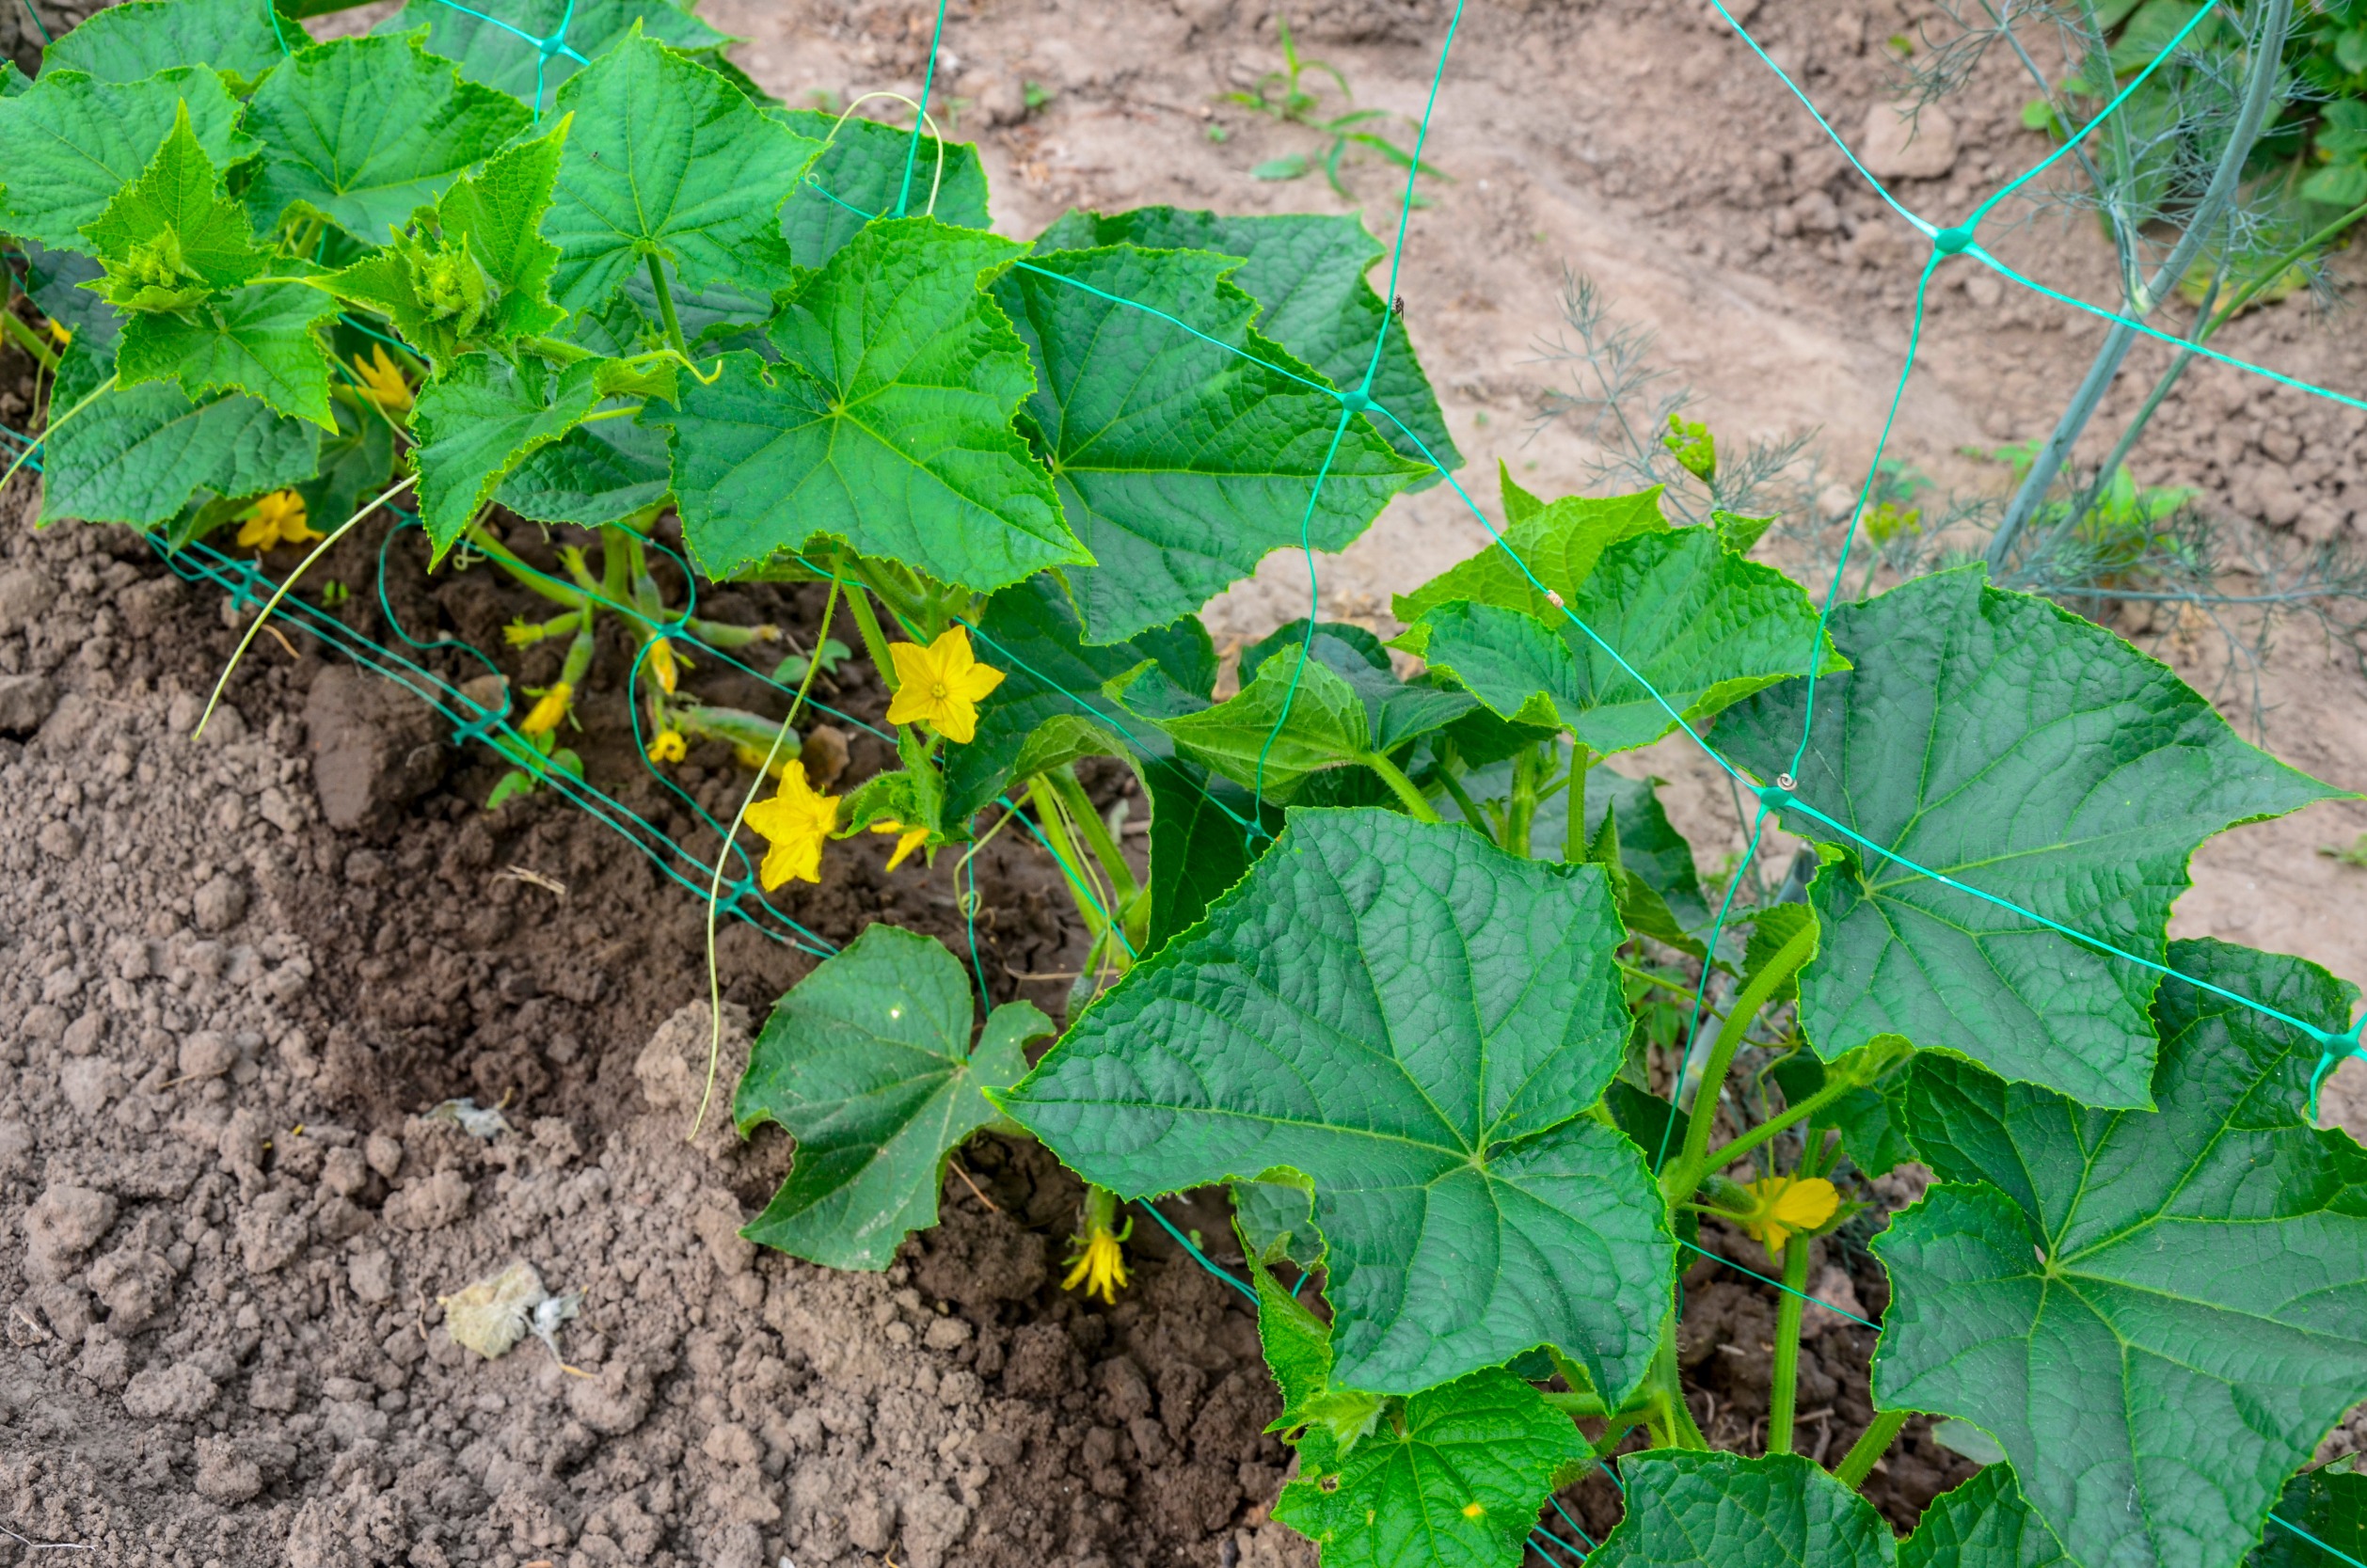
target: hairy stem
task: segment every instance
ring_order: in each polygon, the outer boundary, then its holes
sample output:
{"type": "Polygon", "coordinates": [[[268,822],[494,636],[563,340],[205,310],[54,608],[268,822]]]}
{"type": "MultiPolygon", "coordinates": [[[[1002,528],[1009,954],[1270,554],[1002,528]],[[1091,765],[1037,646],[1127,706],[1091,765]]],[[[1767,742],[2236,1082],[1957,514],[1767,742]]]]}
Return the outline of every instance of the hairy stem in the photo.
{"type": "Polygon", "coordinates": [[[866,654],[888,691],[895,692],[900,685],[887,642],[865,585],[858,582],[851,584],[847,598],[866,654]]]}
{"type": "Polygon", "coordinates": [[[1791,1452],[1804,1289],[1813,1243],[1808,1236],[1794,1236],[1785,1248],[1783,1270],[1784,1293],[1779,1297],[1766,1452],[1771,1454],[1791,1452]]]}
{"type": "Polygon", "coordinates": [[[1664,1316],[1660,1343],[1646,1385],[1655,1408],[1651,1418],[1657,1446],[1703,1451],[1710,1448],[1685,1402],[1676,1351],[1677,1318],[1674,1307],[1664,1316]]]}
{"type": "Polygon", "coordinates": [[[1697,1170],[1690,1167],[1681,1172],[1691,1190],[1712,1173],[1728,1167],[1786,1131],[1808,1118],[1859,1085],[1853,1079],[1830,1074],[1826,1085],[1809,1098],[1704,1156],[1697,1170]]]}
{"type": "Polygon", "coordinates": [[[1592,761],[1592,752],[1585,742],[1573,737],[1567,800],[1567,833],[1564,856],[1565,862],[1581,862],[1586,858],[1588,838],[1586,826],[1587,798],[1586,775],[1592,761]]]}
{"type": "Polygon", "coordinates": [[[1511,792],[1506,816],[1503,847],[1508,852],[1524,859],[1530,856],[1531,831],[1537,806],[1537,769],[1536,748],[1525,746],[1514,755],[1511,792]]]}
{"type": "Polygon", "coordinates": [[[1383,754],[1374,751],[1357,758],[1382,779],[1417,820],[1434,824],[1441,823],[1442,819],[1408,777],[1383,754]]]}
{"type": "Polygon", "coordinates": [[[1437,770],[1437,777],[1442,788],[1471,826],[1491,843],[1496,842],[1497,836],[1495,829],[1460,782],[1448,768],[1441,766],[1437,770]]]}
{"type": "Polygon", "coordinates": [[[1726,1075],[1753,1021],[1790,975],[1807,959],[1816,947],[1818,927],[1807,921],[1784,945],[1735,1000],[1715,1041],[1693,1101],[1679,1158],[1664,1179],[1664,1191],[1671,1204],[1688,1201],[1708,1168],[1708,1145],[1726,1075]]]}
{"type": "Polygon", "coordinates": [[[1072,766],[1064,765],[1045,775],[1075,821],[1080,835],[1093,852],[1112,884],[1116,900],[1120,909],[1132,904],[1141,890],[1116,839],[1110,834],[1105,821],[1093,807],[1072,766]]]}
{"type": "Polygon", "coordinates": [[[1879,1411],[1869,1426],[1834,1469],[1835,1478],[1852,1490],[1861,1487],[1876,1464],[1888,1449],[1914,1412],[1902,1410],[1879,1411]]]}

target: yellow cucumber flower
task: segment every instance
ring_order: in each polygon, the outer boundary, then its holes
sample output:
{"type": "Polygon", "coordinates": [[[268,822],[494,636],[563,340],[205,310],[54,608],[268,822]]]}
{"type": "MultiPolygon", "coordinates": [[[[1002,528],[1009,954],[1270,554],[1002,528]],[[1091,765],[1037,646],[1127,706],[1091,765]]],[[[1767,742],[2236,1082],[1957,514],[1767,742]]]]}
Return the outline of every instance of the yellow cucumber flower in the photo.
{"type": "Polygon", "coordinates": [[[55,319],[51,319],[46,322],[47,328],[54,341],[61,347],[70,345],[73,336],[72,331],[55,319]]]}
{"type": "Polygon", "coordinates": [[[532,736],[553,732],[566,715],[573,695],[570,683],[560,682],[543,690],[534,705],[518,726],[522,734],[532,736]]]}
{"type": "Polygon", "coordinates": [[[1130,1284],[1123,1260],[1122,1243],[1131,1231],[1131,1218],[1123,1230],[1113,1230],[1106,1219],[1095,1217],[1088,1220],[1086,1235],[1076,1241],[1076,1249],[1067,1260],[1073,1265],[1061,1283],[1064,1290],[1074,1290],[1082,1283],[1087,1298],[1099,1294],[1105,1304],[1115,1305],[1115,1291],[1130,1284]]]}
{"type": "Polygon", "coordinates": [[[649,647],[647,662],[661,689],[668,695],[673,695],[676,690],[678,679],[677,662],[669,639],[662,637],[654,637],[649,647]]]}
{"type": "Polygon", "coordinates": [[[1815,1230],[1833,1218],[1840,1204],[1839,1192],[1825,1179],[1773,1176],[1744,1184],[1755,1200],[1752,1211],[1737,1217],[1743,1228],[1772,1256],[1781,1251],[1793,1234],[1815,1230]]]}
{"type": "Polygon", "coordinates": [[[773,797],[748,809],[745,822],[770,843],[760,869],[760,882],[768,892],[791,879],[818,883],[822,847],[835,825],[840,798],[819,794],[809,785],[802,761],[791,760],[782,768],[780,788],[773,797]]]}
{"type": "Polygon", "coordinates": [[[677,731],[666,728],[654,736],[648,750],[648,756],[653,763],[672,763],[680,761],[687,755],[687,743],[684,736],[677,731]]]}
{"type": "Polygon", "coordinates": [[[400,369],[389,356],[384,346],[373,344],[369,358],[357,355],[351,362],[363,393],[390,413],[407,412],[413,406],[413,394],[400,369]]]}
{"type": "Polygon", "coordinates": [[[295,491],[283,489],[263,495],[237,515],[243,523],[235,542],[240,546],[267,550],[280,545],[317,541],[325,536],[308,527],[307,504],[295,491]]]}
{"type": "Polygon", "coordinates": [[[913,851],[924,844],[929,832],[926,827],[910,827],[896,820],[885,820],[871,824],[870,832],[881,835],[893,834],[900,835],[885,869],[892,872],[899,866],[913,851]]]}
{"type": "Polygon", "coordinates": [[[895,724],[927,721],[950,741],[967,744],[976,735],[977,705],[1005,679],[1005,673],[975,660],[965,626],[954,626],[926,647],[911,642],[892,644],[889,650],[899,682],[886,718],[895,724]]]}

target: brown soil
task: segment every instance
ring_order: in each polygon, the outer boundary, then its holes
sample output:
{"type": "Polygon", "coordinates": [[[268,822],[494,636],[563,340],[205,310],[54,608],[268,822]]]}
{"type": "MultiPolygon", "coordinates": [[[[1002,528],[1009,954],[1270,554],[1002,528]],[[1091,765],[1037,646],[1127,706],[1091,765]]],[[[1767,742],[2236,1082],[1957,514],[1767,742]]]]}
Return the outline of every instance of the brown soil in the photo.
{"type": "MultiPolygon", "coordinates": [[[[1240,1299],[1144,1223],[1136,1286],[1114,1309],[1056,1288],[1076,1187],[1040,1150],[981,1139],[943,1197],[945,1221],[883,1276],[831,1273],[755,1252],[735,1235],[787,1161],[778,1137],[739,1146],[715,1114],[685,1143],[707,1068],[698,903],[606,830],[545,795],[487,817],[479,807],[498,770],[445,737],[410,699],[266,638],[201,742],[188,735],[233,636],[221,603],[175,584],[140,542],[116,531],[26,527],[22,483],[0,499],[0,1526],[125,1564],[1308,1564],[1313,1554],[1266,1519],[1286,1452],[1240,1299]],[[495,1364],[454,1347],[434,1300],[516,1259],[586,1301],[560,1347],[583,1377],[531,1341],[495,1364]],[[486,1141],[419,1114],[440,1100],[506,1102],[511,1130],[486,1141]]],[[[1475,473],[1503,455],[1533,489],[1577,484],[1585,444],[1558,426],[1524,448],[1519,431],[1548,385],[1529,341],[1553,326],[1552,290],[1567,261],[1662,332],[1668,356],[1744,436],[1821,424],[1837,471],[1864,461],[1902,349],[1910,272],[1794,105],[1702,17],[1626,2],[1474,8],[1441,99],[1434,152],[1457,181],[1414,220],[1405,285],[1409,317],[1475,473]]],[[[1267,184],[1246,168],[1300,144],[1211,95],[1273,62],[1272,21],[1260,7],[995,1],[955,10],[950,90],[993,172],[1001,228],[1031,234],[1064,207],[1163,201],[1255,210],[1338,205],[1317,181],[1267,184]]],[[[2352,424],[2292,397],[2199,376],[2172,407],[2145,474],[2290,528],[2366,530],[2352,424]]],[[[2312,853],[2367,827],[2349,804],[2246,830],[2205,850],[2181,931],[2208,930],[2367,974],[2360,873],[2312,853]]],[[[2033,435],[2093,339],[1951,284],[1911,400],[1904,453],[1934,472],[1967,440],[2033,435]]],[[[801,102],[812,90],[916,87],[927,14],[918,7],[710,0],[747,70],[801,102]]],[[[1698,1416],[1719,1439],[1750,1447],[1764,1415],[1772,1292],[1710,1263],[1692,1270],[1686,1349],[1698,1416]]],[[[1363,100],[1417,113],[1447,8],[1437,0],[1316,0],[1294,14],[1363,100]]],[[[999,841],[979,864],[981,959],[998,1001],[1017,978],[1074,969],[1083,952],[1067,900],[1038,857],[999,841]]],[[[884,845],[833,850],[837,871],[783,907],[834,942],[876,918],[964,948],[945,868],[882,871],[884,845]]],[[[2367,783],[2367,710],[2354,661],[2288,638],[2271,739],[2299,766],[2367,783]]],[[[1324,569],[1326,612],[1379,619],[1387,593],[1475,549],[1484,536],[1432,491],[1324,569]]],[[[1841,123],[1851,126],[1886,70],[1868,46],[1902,20],[1870,9],[1770,3],[1753,20],[1841,123]]],[[[1811,1338],[1803,1372],[1803,1449],[1830,1458],[1867,1418],[1868,1332],[1834,1320],[1811,1338]]],[[[2034,156],[2010,82],[1960,107],[1958,168],[1913,198],[1939,212],[2034,156]]],[[[2230,334],[2234,350],[2354,387],[2367,351],[2296,305],[2230,334]]],[[[726,925],[724,1085],[745,1028],[812,960],[746,927],[726,925]]],[[[620,697],[586,705],[595,781],[702,852],[691,813],[628,766],[620,697]]],[[[432,589],[398,568],[396,607],[415,631],[437,626],[497,647],[505,601],[482,572],[432,589]]],[[[1871,1494],[1901,1527],[1964,1466],[1917,1428],[1876,1476],[1871,1494]]],[[[1303,568],[1286,560],[1213,612],[1221,641],[1305,611],[1303,568]]],[[[1687,757],[1663,751],[1681,824],[1713,853],[1729,816],[1687,757]]],[[[2076,230],[2022,235],[2052,276],[2094,284],[2095,248],[2076,230]]],[[[718,750],[675,772],[711,815],[726,816],[743,780],[718,750]]],[[[803,629],[818,595],[738,591],[707,608],[803,629]]],[[[1860,1248],[1827,1259],[1877,1316],[1881,1272],[1860,1248]]],[[[1614,1515],[1609,1484],[1565,1496],[1598,1539],[1614,1515]]],[[[1215,1205],[1171,1201],[1168,1212],[1209,1238],[1226,1233],[1215,1205]]],[[[851,676],[833,700],[876,721],[881,694],[851,676]]],[[[514,680],[540,684],[556,649],[503,657],[514,680]]],[[[2357,1132],[2356,1068],[2328,1095],[2357,1132]]],[[[1056,1017],[1065,983],[1025,983],[1056,1017]]]]}

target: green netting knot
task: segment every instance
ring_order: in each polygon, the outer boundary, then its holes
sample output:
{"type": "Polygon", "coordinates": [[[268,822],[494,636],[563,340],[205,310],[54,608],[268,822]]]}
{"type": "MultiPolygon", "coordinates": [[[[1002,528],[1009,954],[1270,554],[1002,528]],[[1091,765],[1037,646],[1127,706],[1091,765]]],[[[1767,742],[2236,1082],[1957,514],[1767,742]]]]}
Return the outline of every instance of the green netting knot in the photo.
{"type": "Polygon", "coordinates": [[[1975,242],[1974,232],[1970,227],[1950,227],[1937,231],[1932,237],[1935,248],[1944,255],[1955,255],[1971,248],[1975,242]]]}
{"type": "Polygon", "coordinates": [[[1363,389],[1342,391],[1338,395],[1343,406],[1351,412],[1359,413],[1373,413],[1378,410],[1379,404],[1363,389]]]}
{"type": "Polygon", "coordinates": [[[478,716],[456,726],[453,735],[453,743],[457,745],[488,738],[492,733],[502,721],[506,715],[506,707],[499,709],[485,709],[478,716]]]}
{"type": "Polygon", "coordinates": [[[2326,1031],[2313,1031],[2323,1046],[2322,1054],[2311,1074],[2308,1095],[2308,1117],[2313,1125],[2319,1118],[2320,1093],[2325,1081],[2345,1057],[2356,1055],[2367,1060],[2367,1052],[2361,1045],[2362,1026],[2367,1026],[2367,1017],[2354,1023],[2348,1033],[2340,1035],[2326,1031]]]}
{"type": "Polygon", "coordinates": [[[1755,792],[1766,810],[1778,811],[1798,802],[1794,792],[1797,781],[1789,772],[1779,775],[1772,784],[1761,787],[1755,792]]]}
{"type": "Polygon", "coordinates": [[[532,40],[539,55],[546,60],[559,55],[566,52],[567,46],[563,36],[555,34],[551,37],[532,40]]]}

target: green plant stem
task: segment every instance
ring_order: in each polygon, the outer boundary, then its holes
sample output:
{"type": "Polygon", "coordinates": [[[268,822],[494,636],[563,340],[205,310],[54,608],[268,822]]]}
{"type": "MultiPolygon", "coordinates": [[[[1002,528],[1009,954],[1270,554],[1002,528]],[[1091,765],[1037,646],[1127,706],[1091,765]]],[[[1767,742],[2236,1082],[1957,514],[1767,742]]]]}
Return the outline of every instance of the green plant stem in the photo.
{"type": "Polygon", "coordinates": [[[1809,1237],[1794,1236],[1784,1249],[1783,1279],[1786,1292],[1779,1296],[1766,1451],[1771,1454],[1791,1452],[1803,1298],[1813,1243],[1809,1237]]]}
{"type": "Polygon", "coordinates": [[[1708,1145],[1725,1077],[1752,1022],[1773,995],[1816,948],[1818,927],[1809,921],[1782,947],[1735,1000],[1714,1043],[1690,1113],[1681,1154],[1664,1179],[1664,1190],[1672,1204],[1689,1200],[1708,1164],[1708,1145]]]}
{"type": "Polygon", "coordinates": [[[864,647],[887,690],[893,694],[900,684],[887,642],[870,601],[869,593],[863,583],[851,583],[847,601],[855,619],[864,647]]]}
{"type": "Polygon", "coordinates": [[[1659,1446],[1705,1451],[1710,1447],[1685,1403],[1676,1352],[1677,1317],[1673,1306],[1664,1317],[1660,1342],[1647,1381],[1647,1390],[1654,1408],[1650,1417],[1659,1446]]]}
{"type": "Polygon", "coordinates": [[[1038,823],[1056,861],[1060,862],[1074,904],[1090,938],[1097,946],[1102,942],[1111,921],[1098,907],[1083,874],[1084,860],[1069,832],[1056,787],[1047,777],[1040,775],[1032,783],[1028,801],[1036,806],[1038,823]]]}
{"type": "Polygon", "coordinates": [[[672,294],[665,278],[661,259],[654,251],[646,259],[647,268],[659,307],[662,323],[672,348],[687,362],[690,357],[672,294]]]}
{"type": "Polygon", "coordinates": [[[1536,747],[1525,746],[1514,756],[1511,793],[1506,814],[1503,847],[1510,853],[1524,859],[1530,856],[1531,833],[1537,806],[1536,771],[1537,767],[1536,747]]]}
{"type": "Polygon", "coordinates": [[[1573,737],[1567,800],[1568,822],[1564,857],[1565,862],[1582,862],[1586,856],[1587,772],[1592,764],[1593,753],[1587,744],[1573,737]]]}
{"type": "Polygon", "coordinates": [[[0,305],[0,328],[5,328],[5,336],[12,340],[45,369],[53,372],[56,371],[59,362],[57,355],[46,344],[41,341],[39,335],[12,311],[0,305]]]}
{"type": "Polygon", "coordinates": [[[1378,775],[1417,820],[1432,824],[1440,824],[1443,820],[1408,777],[1384,755],[1378,752],[1366,752],[1357,759],[1378,775]]]}
{"type": "Polygon", "coordinates": [[[1442,788],[1469,822],[1489,842],[1496,843],[1497,835],[1492,825],[1487,821],[1484,813],[1449,768],[1442,766],[1437,769],[1437,776],[1442,788]]]}
{"type": "Polygon", "coordinates": [[[1045,775],[1070,813],[1088,847],[1091,848],[1113,887],[1115,899],[1121,910],[1139,896],[1140,887],[1104,818],[1095,811],[1072,766],[1064,765],[1045,775]]]}
{"type": "Polygon", "coordinates": [[[1631,1428],[1649,1419],[1650,1411],[1628,1412],[1610,1418],[1605,1433],[1594,1442],[1594,1453],[1598,1460],[1608,1458],[1631,1428]]]}
{"type": "Polygon", "coordinates": [[[1853,1490],[1860,1488],[1914,1412],[1902,1410],[1879,1411],[1868,1427],[1834,1468],[1834,1476],[1844,1485],[1853,1490]]]}
{"type": "Polygon", "coordinates": [[[1849,1078],[1830,1075],[1826,1085],[1811,1097],[1704,1156],[1698,1169],[1686,1168],[1681,1173],[1691,1187],[1697,1186],[1711,1174],[1732,1165],[1783,1132],[1805,1120],[1861,1085],[1849,1078]]]}
{"type": "Polygon", "coordinates": [[[597,356],[595,352],[580,345],[547,337],[538,336],[524,340],[524,346],[539,356],[563,365],[570,364],[597,356]]]}

